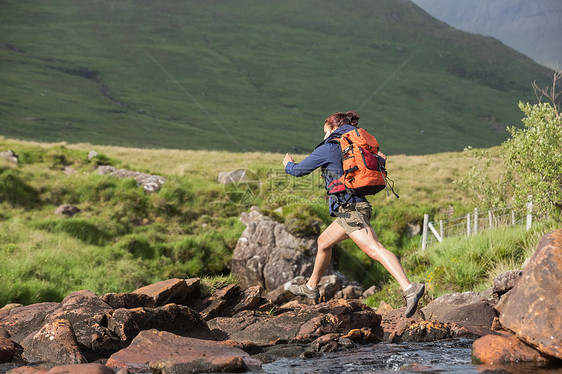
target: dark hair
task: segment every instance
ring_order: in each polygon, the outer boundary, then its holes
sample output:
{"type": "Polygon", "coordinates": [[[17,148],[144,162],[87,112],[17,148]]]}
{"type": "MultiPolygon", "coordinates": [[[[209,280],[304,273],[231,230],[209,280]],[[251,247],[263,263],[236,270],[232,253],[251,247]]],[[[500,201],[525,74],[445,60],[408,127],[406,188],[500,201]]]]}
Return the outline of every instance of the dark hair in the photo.
{"type": "Polygon", "coordinates": [[[337,112],[326,118],[325,123],[329,128],[333,130],[333,129],[338,128],[343,125],[351,125],[357,127],[358,123],[359,117],[357,113],[353,111],[349,111],[345,113],[341,112],[337,112]]]}

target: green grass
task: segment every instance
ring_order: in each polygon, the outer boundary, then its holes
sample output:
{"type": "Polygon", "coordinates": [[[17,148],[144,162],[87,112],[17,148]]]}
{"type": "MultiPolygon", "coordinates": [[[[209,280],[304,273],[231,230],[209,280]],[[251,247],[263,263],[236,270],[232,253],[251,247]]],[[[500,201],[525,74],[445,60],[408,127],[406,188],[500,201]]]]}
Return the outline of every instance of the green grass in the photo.
{"type": "MultiPolygon", "coordinates": [[[[263,153],[235,153],[212,151],[151,150],[105,146],[53,144],[17,141],[0,137],[0,150],[13,149],[21,158],[17,165],[0,158],[0,266],[0,305],[12,302],[29,303],[60,300],[71,291],[88,289],[100,295],[109,292],[127,292],[147,284],[170,278],[203,277],[209,293],[221,284],[236,282],[230,274],[230,260],[238,239],[245,228],[238,216],[254,204],[295,233],[315,236],[331,222],[321,180],[317,173],[298,179],[286,176],[282,168],[283,154],[263,153]],[[243,206],[229,199],[229,191],[215,181],[219,172],[245,167],[254,173],[259,181],[256,199],[243,206]],[[145,194],[133,179],[120,179],[96,173],[95,166],[106,163],[121,168],[159,174],[167,179],[159,193],[145,194]],[[55,215],[55,208],[64,203],[75,204],[82,211],[71,218],[55,215]],[[88,161],[87,154],[93,148],[100,154],[88,161]],[[65,174],[69,167],[77,172],[65,174]]],[[[425,212],[435,219],[461,215],[472,210],[470,194],[452,181],[461,177],[473,163],[473,159],[461,153],[445,153],[423,156],[390,156],[387,165],[401,199],[383,193],[369,198],[374,208],[373,226],[383,244],[401,258],[411,279],[426,281],[431,285],[432,297],[444,292],[484,288],[500,270],[518,266],[529,250],[535,246],[538,236],[551,227],[537,226],[530,234],[521,230],[485,232],[473,239],[458,238],[430,247],[424,252],[418,252],[419,235],[409,238],[404,229],[408,223],[421,223],[425,212]]],[[[400,303],[398,287],[381,265],[369,258],[349,240],[334,249],[334,265],[339,271],[369,287],[375,284],[384,289],[374,299],[400,303]]],[[[487,170],[493,177],[503,167],[497,162],[487,170]]]]}
{"type": "Polygon", "coordinates": [[[186,2],[152,1],[128,2],[67,0],[50,3],[37,1],[27,2],[4,0],[0,17],[0,115],[0,134],[12,138],[53,142],[89,143],[132,147],[305,153],[320,140],[323,120],[334,111],[357,110],[362,118],[361,125],[374,132],[387,154],[425,154],[462,150],[465,146],[486,147],[498,145],[507,138],[506,125],[520,126],[521,115],[516,102],[534,100],[531,82],[547,83],[552,73],[493,39],[459,32],[432,18],[409,3],[386,0],[342,2],[333,0],[236,2],[208,1],[186,2]]]}
{"type": "MultiPolygon", "coordinates": [[[[535,223],[529,232],[523,225],[484,230],[474,237],[459,237],[447,238],[441,243],[433,244],[424,250],[418,249],[407,254],[402,261],[411,281],[425,282],[428,299],[433,299],[445,293],[475,291],[482,291],[491,287],[495,278],[505,271],[515,269],[522,269],[523,262],[534,253],[540,240],[545,233],[558,228],[558,224],[554,221],[544,221],[535,223]]],[[[372,306],[378,306],[382,300],[396,307],[403,306],[400,289],[396,281],[392,280],[385,285],[382,290],[365,302],[372,306]]]]}

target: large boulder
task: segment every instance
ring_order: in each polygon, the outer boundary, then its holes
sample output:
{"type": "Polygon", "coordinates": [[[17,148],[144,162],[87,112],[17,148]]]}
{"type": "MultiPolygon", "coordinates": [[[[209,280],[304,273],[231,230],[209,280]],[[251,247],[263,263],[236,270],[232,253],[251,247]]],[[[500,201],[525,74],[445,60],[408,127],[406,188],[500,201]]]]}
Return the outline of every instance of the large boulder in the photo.
{"type": "Polygon", "coordinates": [[[474,325],[490,328],[494,319],[498,315],[493,306],[493,300],[491,290],[480,292],[470,292],[446,294],[441,296],[429,303],[426,307],[422,308],[422,312],[427,320],[432,320],[444,323],[450,323],[474,325]]]}
{"type": "Polygon", "coordinates": [[[117,370],[129,368],[136,371],[175,373],[210,372],[238,372],[250,369],[260,369],[260,362],[251,358],[249,354],[238,348],[219,342],[183,337],[167,332],[152,329],[140,333],[133,341],[130,346],[112,355],[107,362],[106,365],[117,370]]]}
{"type": "Polygon", "coordinates": [[[259,285],[267,291],[272,291],[295,277],[311,274],[316,250],[316,240],[312,238],[297,237],[289,232],[284,224],[277,223],[270,218],[262,214],[257,209],[253,209],[248,213],[242,213],[240,220],[245,224],[246,228],[239,239],[233,254],[231,268],[232,273],[240,279],[242,288],[259,285]]]}
{"type": "Polygon", "coordinates": [[[502,364],[509,363],[532,362],[544,364],[549,361],[537,351],[526,345],[515,336],[508,333],[499,333],[497,334],[491,334],[480,338],[473,343],[472,352],[473,362],[481,364],[502,364]]]}
{"type": "Polygon", "coordinates": [[[540,352],[557,358],[562,359],[562,291],[562,228],[549,233],[542,238],[538,245],[537,249],[531,258],[520,279],[512,290],[502,309],[500,320],[502,326],[512,331],[524,342],[537,348],[540,352]]]}

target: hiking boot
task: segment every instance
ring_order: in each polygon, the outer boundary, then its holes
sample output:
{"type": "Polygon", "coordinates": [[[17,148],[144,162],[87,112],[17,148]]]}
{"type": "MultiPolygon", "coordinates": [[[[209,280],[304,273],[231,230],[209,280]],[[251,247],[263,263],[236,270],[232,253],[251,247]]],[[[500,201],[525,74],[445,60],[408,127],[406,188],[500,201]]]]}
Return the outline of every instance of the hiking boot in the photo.
{"type": "Polygon", "coordinates": [[[425,288],[424,284],[417,283],[413,283],[411,288],[407,291],[404,291],[403,294],[406,300],[406,304],[405,315],[406,318],[410,318],[416,311],[418,302],[425,292],[425,288]]]}
{"type": "Polygon", "coordinates": [[[303,285],[290,285],[288,289],[289,291],[295,295],[301,296],[305,296],[311,299],[316,299],[319,297],[319,293],[318,288],[309,289],[307,285],[305,284],[301,284],[303,285]]]}

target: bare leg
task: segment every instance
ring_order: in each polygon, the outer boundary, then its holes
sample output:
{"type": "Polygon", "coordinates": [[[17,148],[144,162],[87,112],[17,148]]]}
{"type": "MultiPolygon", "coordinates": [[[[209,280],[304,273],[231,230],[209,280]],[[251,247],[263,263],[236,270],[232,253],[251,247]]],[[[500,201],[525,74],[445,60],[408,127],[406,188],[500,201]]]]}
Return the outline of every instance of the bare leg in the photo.
{"type": "Polygon", "coordinates": [[[331,261],[332,247],[336,244],[348,238],[349,238],[344,229],[334,220],[322,233],[317,240],[318,246],[313,272],[307,283],[311,288],[317,287],[320,279],[331,261]]]}
{"type": "Polygon", "coordinates": [[[352,232],[349,236],[359,247],[363,251],[370,257],[380,262],[385,268],[398,282],[403,291],[411,284],[411,283],[407,277],[401,264],[396,256],[382,245],[378,239],[377,235],[371,227],[367,227],[367,229],[362,229],[352,232]]]}

